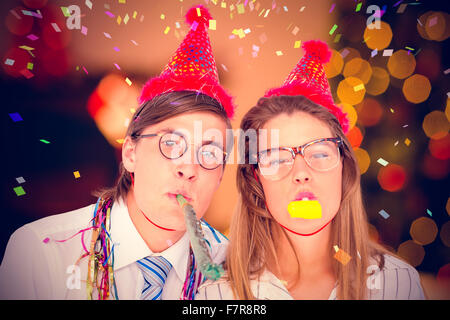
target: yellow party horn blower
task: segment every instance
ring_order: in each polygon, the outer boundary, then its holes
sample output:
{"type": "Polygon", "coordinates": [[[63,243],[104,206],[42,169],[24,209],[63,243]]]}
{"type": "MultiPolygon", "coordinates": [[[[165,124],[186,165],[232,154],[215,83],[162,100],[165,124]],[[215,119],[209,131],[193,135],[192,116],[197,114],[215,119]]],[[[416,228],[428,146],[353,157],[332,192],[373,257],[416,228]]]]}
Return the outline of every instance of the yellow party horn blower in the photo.
{"type": "Polygon", "coordinates": [[[322,208],[320,204],[317,200],[301,200],[297,201],[293,201],[289,203],[287,209],[289,213],[292,218],[314,219],[318,219],[322,217],[322,208]]]}
{"type": "Polygon", "coordinates": [[[218,280],[224,272],[222,266],[214,263],[213,262],[206,245],[200,221],[197,220],[196,214],[191,204],[190,205],[182,195],[178,194],[176,198],[183,211],[187,230],[190,239],[191,245],[194,255],[197,260],[197,264],[202,274],[211,280],[218,280]]]}

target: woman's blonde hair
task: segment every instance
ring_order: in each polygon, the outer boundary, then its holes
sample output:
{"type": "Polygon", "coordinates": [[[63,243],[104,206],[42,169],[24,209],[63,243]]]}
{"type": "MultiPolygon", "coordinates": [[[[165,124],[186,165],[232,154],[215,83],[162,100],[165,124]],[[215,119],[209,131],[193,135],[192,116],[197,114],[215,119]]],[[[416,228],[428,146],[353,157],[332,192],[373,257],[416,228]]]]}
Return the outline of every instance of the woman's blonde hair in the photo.
{"type": "MultiPolygon", "coordinates": [[[[389,253],[383,247],[369,239],[368,224],[361,194],[359,167],[352,148],[337,119],[325,108],[302,96],[274,96],[269,98],[260,98],[256,106],[249,110],[242,120],[240,128],[245,132],[250,129],[259,130],[271,119],[281,114],[291,115],[295,112],[305,112],[317,118],[327,124],[335,137],[340,137],[344,143],[341,152],[343,164],[342,175],[342,196],[339,210],[331,224],[330,255],[335,251],[331,248],[335,245],[349,254],[352,258],[345,266],[333,258],[333,269],[339,284],[337,291],[337,299],[365,299],[367,292],[366,287],[367,275],[366,271],[369,265],[369,257],[375,258],[381,271],[384,265],[383,253],[389,253]]],[[[230,246],[226,261],[228,276],[236,299],[254,299],[250,284],[250,280],[262,274],[265,269],[272,270],[279,270],[277,254],[277,240],[281,235],[286,235],[286,231],[276,222],[266,208],[264,191],[260,183],[254,175],[257,165],[251,164],[250,159],[253,155],[249,154],[249,140],[246,136],[238,150],[244,151],[237,170],[237,186],[239,194],[238,205],[232,219],[230,230],[230,246]]],[[[295,252],[291,243],[291,249],[295,252]]]]}

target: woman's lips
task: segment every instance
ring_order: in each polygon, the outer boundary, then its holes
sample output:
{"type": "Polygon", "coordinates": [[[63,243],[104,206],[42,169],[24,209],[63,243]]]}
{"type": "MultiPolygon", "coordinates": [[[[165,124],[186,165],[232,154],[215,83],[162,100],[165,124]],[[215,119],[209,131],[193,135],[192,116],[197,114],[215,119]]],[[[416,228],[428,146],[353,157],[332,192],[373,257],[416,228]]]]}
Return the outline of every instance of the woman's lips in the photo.
{"type": "Polygon", "coordinates": [[[304,200],[317,200],[316,196],[313,193],[309,192],[301,192],[297,194],[295,198],[295,201],[304,200]]]}

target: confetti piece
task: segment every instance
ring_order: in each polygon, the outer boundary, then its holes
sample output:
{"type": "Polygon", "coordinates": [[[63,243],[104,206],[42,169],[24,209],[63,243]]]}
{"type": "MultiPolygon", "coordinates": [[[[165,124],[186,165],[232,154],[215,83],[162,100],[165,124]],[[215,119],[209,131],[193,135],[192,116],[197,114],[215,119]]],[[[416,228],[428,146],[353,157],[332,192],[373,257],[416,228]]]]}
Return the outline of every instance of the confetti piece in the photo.
{"type": "Polygon", "coordinates": [[[106,38],[111,39],[111,35],[109,33],[103,32],[106,38]]]}
{"type": "Polygon", "coordinates": [[[23,121],[23,120],[19,113],[10,113],[9,115],[14,122],[23,121]]]}
{"type": "Polygon", "coordinates": [[[34,64],[30,62],[28,62],[27,65],[27,69],[29,70],[33,70],[34,64]]]}
{"type": "Polygon", "coordinates": [[[228,71],[227,67],[223,64],[221,64],[222,67],[227,73],[228,71]]]}
{"type": "Polygon", "coordinates": [[[88,73],[87,69],[83,66],[82,68],[87,75],[88,73]]]}
{"type": "Polygon", "coordinates": [[[27,36],[27,38],[33,41],[37,40],[38,38],[39,40],[39,37],[33,34],[31,34],[27,36]]]}
{"type": "Polygon", "coordinates": [[[196,30],[198,26],[199,25],[197,21],[194,21],[191,26],[191,28],[193,31],[197,31],[196,30]]]}
{"type": "Polygon", "coordinates": [[[301,44],[301,43],[300,39],[299,41],[295,41],[294,46],[294,48],[300,48],[301,44]]]}
{"type": "Polygon", "coordinates": [[[216,20],[209,20],[209,29],[212,30],[216,30],[216,20]]]}
{"type": "Polygon", "coordinates": [[[23,19],[19,16],[21,15],[19,15],[14,11],[16,10],[10,10],[10,13],[16,17],[16,18],[20,20],[23,19]]]}
{"type": "Polygon", "coordinates": [[[410,141],[407,137],[404,142],[405,144],[405,145],[409,146],[411,142],[411,139],[410,141]]]}
{"type": "Polygon", "coordinates": [[[114,14],[108,11],[105,11],[105,15],[106,13],[109,17],[113,18],[116,16],[114,14]]]}
{"type": "Polygon", "coordinates": [[[245,9],[243,4],[237,4],[237,10],[238,14],[243,14],[245,13],[245,9]]]}
{"type": "Polygon", "coordinates": [[[11,65],[10,66],[14,65],[15,61],[15,60],[7,58],[5,61],[6,66],[7,65],[11,65]]]}
{"type": "Polygon", "coordinates": [[[364,84],[362,83],[358,85],[353,88],[355,92],[359,91],[364,89],[364,84]]]}
{"type": "Polygon", "coordinates": [[[125,81],[130,87],[132,84],[131,80],[127,77],[125,80],[125,81]]]}
{"type": "Polygon", "coordinates": [[[167,26],[164,31],[164,34],[168,34],[169,30],[170,32],[170,28],[171,27],[167,26]]]}
{"type": "Polygon", "coordinates": [[[38,140],[46,144],[50,144],[50,142],[44,139],[42,139],[38,140]]]}
{"type": "Polygon", "coordinates": [[[25,182],[25,179],[22,177],[18,177],[17,176],[16,181],[21,184],[25,182]]]}
{"type": "Polygon", "coordinates": [[[382,209],[382,211],[381,209],[378,213],[385,219],[389,218],[390,216],[386,211],[382,209]]]}
{"type": "Polygon", "coordinates": [[[268,15],[270,11],[270,9],[267,9],[266,13],[265,13],[264,17],[265,19],[268,15]]]}
{"type": "Polygon", "coordinates": [[[57,24],[55,23],[51,23],[52,26],[56,32],[61,32],[61,30],[57,24]]]}
{"type": "Polygon", "coordinates": [[[390,112],[393,113],[394,113],[394,109],[390,108],[390,112]]]}
{"type": "Polygon", "coordinates": [[[75,178],[80,178],[80,174],[79,171],[74,171],[76,172],[73,172],[75,178]]]}
{"type": "Polygon", "coordinates": [[[221,8],[226,8],[227,4],[226,6],[226,2],[221,2],[221,8]]]}
{"type": "Polygon", "coordinates": [[[22,186],[18,186],[20,187],[16,187],[12,190],[14,190],[17,196],[21,196],[26,194],[26,193],[22,186]]]}
{"type": "Polygon", "coordinates": [[[334,2],[331,6],[330,10],[329,11],[330,14],[334,9],[335,7],[335,4],[334,2]]]}
{"type": "Polygon", "coordinates": [[[165,15],[163,14],[161,14],[160,17],[161,20],[164,20],[165,19],[165,15]]]}
{"type": "Polygon", "coordinates": [[[297,34],[299,30],[299,29],[296,25],[292,31],[292,34],[294,35],[298,35],[297,34]]]}
{"type": "Polygon", "coordinates": [[[126,0],[119,0],[119,3],[126,4],[126,0]]]}
{"type": "Polygon", "coordinates": [[[25,50],[28,51],[34,50],[34,48],[24,45],[23,45],[18,48],[20,48],[25,50]]]}
{"type": "Polygon", "coordinates": [[[336,43],[340,41],[342,34],[337,34],[334,40],[334,43],[336,43]]]}
{"type": "Polygon", "coordinates": [[[334,25],[329,32],[329,35],[332,35],[334,33],[338,26],[335,24],[334,25]]]}
{"type": "Polygon", "coordinates": [[[362,2],[358,3],[356,7],[355,12],[359,12],[361,8],[362,4],[362,2]]]}
{"type": "Polygon", "coordinates": [[[87,33],[88,28],[84,26],[82,26],[81,31],[81,33],[85,35],[86,37],[87,33]]]}
{"type": "Polygon", "coordinates": [[[117,139],[116,142],[120,144],[123,144],[124,143],[124,139],[117,139]]]}
{"type": "Polygon", "coordinates": [[[401,4],[398,9],[396,13],[400,13],[400,14],[404,12],[408,4],[401,4]]]}
{"type": "Polygon", "coordinates": [[[344,250],[340,249],[335,253],[334,258],[337,260],[342,264],[345,266],[351,259],[351,258],[344,250]]]}
{"type": "Polygon", "coordinates": [[[63,13],[64,16],[66,17],[70,17],[70,12],[67,7],[61,7],[61,9],[63,13]]]}
{"type": "Polygon", "coordinates": [[[137,15],[137,11],[134,11],[133,14],[132,18],[133,16],[133,19],[136,19],[137,15]]]}
{"type": "Polygon", "coordinates": [[[282,51],[276,51],[276,55],[278,56],[282,56],[283,55],[282,51]]]}
{"type": "Polygon", "coordinates": [[[131,40],[131,41],[134,45],[138,46],[138,44],[135,40],[131,40]]]}
{"type": "Polygon", "coordinates": [[[46,237],[47,238],[43,239],[43,243],[48,243],[50,240],[50,238],[46,237]]]}
{"type": "Polygon", "coordinates": [[[429,27],[434,26],[437,22],[437,18],[436,16],[432,18],[429,20],[429,27]]]}
{"type": "Polygon", "coordinates": [[[444,73],[446,75],[450,73],[450,68],[449,68],[445,70],[444,73]]]}
{"type": "Polygon", "coordinates": [[[383,56],[392,56],[393,52],[393,49],[385,49],[383,52],[383,56]]]}
{"type": "Polygon", "coordinates": [[[121,50],[117,47],[112,48],[117,52],[118,52],[121,50]]]}
{"type": "Polygon", "coordinates": [[[124,21],[124,24],[127,24],[129,20],[129,16],[127,13],[126,15],[123,21],[124,21]]]}
{"type": "Polygon", "coordinates": [[[347,49],[345,49],[340,52],[340,53],[342,57],[343,58],[344,58],[351,52],[347,49]]]}
{"type": "Polygon", "coordinates": [[[305,7],[304,5],[302,8],[301,7],[299,11],[302,12],[304,11],[305,7]]]}
{"type": "Polygon", "coordinates": [[[394,146],[397,146],[399,142],[400,141],[396,141],[394,144],[394,146]]]}
{"type": "Polygon", "coordinates": [[[373,57],[377,55],[378,51],[379,50],[375,49],[371,52],[371,57],[373,57]]]}
{"type": "Polygon", "coordinates": [[[119,26],[121,24],[122,20],[121,16],[118,16],[117,20],[116,20],[119,26]]]}
{"type": "Polygon", "coordinates": [[[427,208],[427,213],[431,216],[432,216],[432,212],[428,209],[427,208]]]}
{"type": "Polygon", "coordinates": [[[91,10],[92,10],[92,2],[90,0],[86,0],[85,3],[86,6],[91,10]]]}
{"type": "Polygon", "coordinates": [[[387,166],[385,165],[389,164],[389,162],[381,158],[380,157],[377,161],[378,163],[384,166],[387,166]]]}
{"type": "Polygon", "coordinates": [[[24,69],[19,72],[26,78],[29,79],[33,77],[34,77],[34,73],[33,75],[28,69],[24,69]]]}
{"type": "Polygon", "coordinates": [[[259,46],[253,45],[252,48],[253,51],[259,52],[260,48],[259,46]]]}

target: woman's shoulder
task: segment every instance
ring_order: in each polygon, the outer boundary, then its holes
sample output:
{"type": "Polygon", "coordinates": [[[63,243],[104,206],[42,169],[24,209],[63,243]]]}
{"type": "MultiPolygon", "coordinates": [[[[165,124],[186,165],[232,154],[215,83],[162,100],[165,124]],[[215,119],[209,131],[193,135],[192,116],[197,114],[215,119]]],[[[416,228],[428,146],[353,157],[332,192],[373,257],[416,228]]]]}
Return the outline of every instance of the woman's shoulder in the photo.
{"type": "MultiPolygon", "coordinates": [[[[270,272],[266,270],[257,278],[250,280],[250,285],[252,292],[256,299],[265,300],[293,300],[288,291],[277,277],[270,272]]],[[[200,300],[233,300],[235,299],[227,273],[225,273],[219,280],[215,281],[207,280],[199,287],[198,292],[195,299],[200,300]]]]}
{"type": "Polygon", "coordinates": [[[370,264],[367,271],[369,275],[367,281],[367,286],[369,290],[369,299],[378,299],[389,300],[393,299],[406,300],[413,300],[424,299],[424,295],[418,271],[408,263],[390,254],[383,254],[384,260],[384,265],[380,270],[378,263],[373,259],[370,264]]]}

